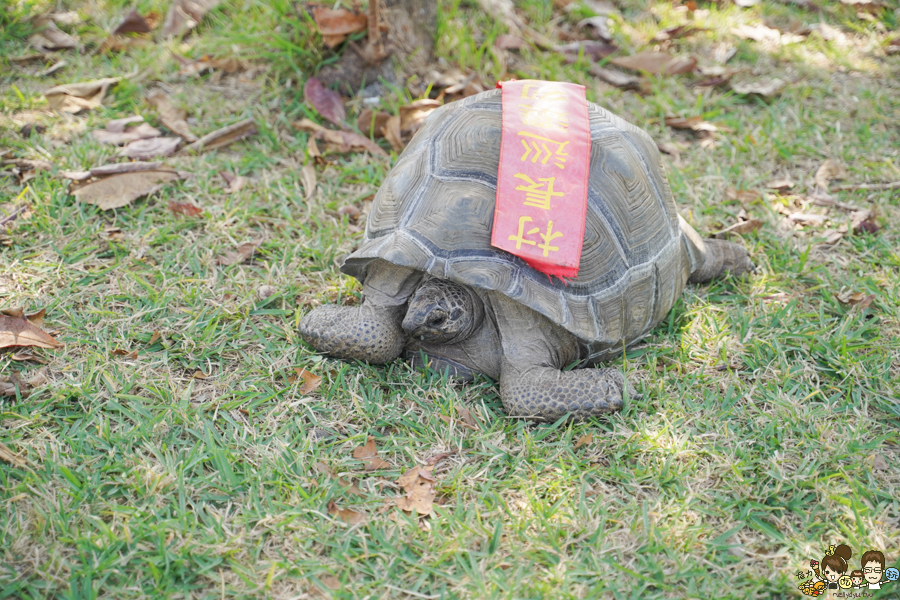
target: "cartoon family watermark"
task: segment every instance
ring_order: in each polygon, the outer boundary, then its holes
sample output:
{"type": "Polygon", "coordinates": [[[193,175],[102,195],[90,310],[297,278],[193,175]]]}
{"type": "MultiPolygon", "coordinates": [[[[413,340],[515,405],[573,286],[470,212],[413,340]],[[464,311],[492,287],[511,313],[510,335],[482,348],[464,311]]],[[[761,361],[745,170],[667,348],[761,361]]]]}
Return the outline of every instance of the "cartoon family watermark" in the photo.
{"type": "Polygon", "coordinates": [[[859,569],[852,569],[850,565],[853,554],[851,548],[845,544],[830,545],[821,561],[809,560],[810,570],[798,571],[796,575],[798,579],[805,580],[799,586],[800,591],[809,596],[819,596],[831,590],[837,590],[832,597],[839,598],[861,598],[874,596],[867,590],[880,590],[882,586],[896,582],[900,576],[900,571],[895,568],[885,568],[885,558],[883,552],[876,550],[868,550],[861,555],[859,569]]]}

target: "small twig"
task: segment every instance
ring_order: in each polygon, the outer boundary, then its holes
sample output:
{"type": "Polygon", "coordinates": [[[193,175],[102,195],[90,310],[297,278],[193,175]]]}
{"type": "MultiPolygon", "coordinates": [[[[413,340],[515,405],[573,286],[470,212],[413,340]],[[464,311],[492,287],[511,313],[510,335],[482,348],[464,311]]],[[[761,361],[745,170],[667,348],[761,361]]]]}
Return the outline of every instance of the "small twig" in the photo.
{"type": "Polygon", "coordinates": [[[20,213],[24,212],[27,208],[27,205],[23,205],[18,208],[12,213],[0,219],[0,227],[2,227],[16,219],[20,213]]]}
{"type": "Polygon", "coordinates": [[[894,181],[896,182],[869,184],[852,184],[836,186],[831,191],[869,190],[887,190],[900,189],[900,181],[894,181]]]}
{"type": "Polygon", "coordinates": [[[381,46],[381,36],[379,14],[379,4],[380,0],[369,0],[368,11],[368,41],[371,46],[381,46]]]}

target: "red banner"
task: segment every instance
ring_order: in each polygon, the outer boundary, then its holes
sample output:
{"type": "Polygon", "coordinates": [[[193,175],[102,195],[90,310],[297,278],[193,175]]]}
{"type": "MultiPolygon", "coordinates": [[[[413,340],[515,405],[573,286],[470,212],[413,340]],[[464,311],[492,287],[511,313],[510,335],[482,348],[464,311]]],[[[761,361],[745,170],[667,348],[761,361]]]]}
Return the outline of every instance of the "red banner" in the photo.
{"type": "Polygon", "coordinates": [[[584,235],[591,142],[584,87],[576,84],[530,80],[502,82],[502,130],[500,159],[491,244],[520,257],[538,271],[560,277],[575,277],[578,272],[584,235]]]}

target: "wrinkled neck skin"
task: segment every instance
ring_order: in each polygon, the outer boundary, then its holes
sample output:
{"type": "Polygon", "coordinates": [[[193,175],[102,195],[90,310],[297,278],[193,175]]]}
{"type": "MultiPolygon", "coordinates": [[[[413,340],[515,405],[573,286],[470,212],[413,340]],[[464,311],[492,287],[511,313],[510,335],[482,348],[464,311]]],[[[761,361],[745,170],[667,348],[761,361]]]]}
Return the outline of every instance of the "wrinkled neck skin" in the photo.
{"type": "Polygon", "coordinates": [[[450,345],[462,342],[470,338],[481,328],[484,318],[484,303],[475,291],[471,288],[445,280],[433,278],[422,283],[409,300],[402,326],[407,336],[425,342],[450,345]]]}

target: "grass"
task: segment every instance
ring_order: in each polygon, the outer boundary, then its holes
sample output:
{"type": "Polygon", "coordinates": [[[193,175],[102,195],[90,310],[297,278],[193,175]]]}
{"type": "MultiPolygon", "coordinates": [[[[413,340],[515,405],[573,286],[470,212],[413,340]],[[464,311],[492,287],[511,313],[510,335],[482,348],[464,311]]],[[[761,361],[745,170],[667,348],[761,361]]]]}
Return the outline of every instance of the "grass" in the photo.
{"type": "MultiPolygon", "coordinates": [[[[41,1],[13,5],[0,34],[0,136],[16,157],[52,159],[55,167],[26,183],[0,178],[1,203],[28,202],[30,215],[0,237],[0,307],[47,308],[47,323],[66,347],[37,353],[48,365],[0,355],[0,374],[38,381],[28,396],[0,400],[0,441],[28,463],[0,462],[0,597],[23,598],[451,598],[799,598],[797,572],[838,542],[853,548],[852,569],[865,549],[882,549],[891,566],[900,562],[900,218],[897,190],[835,193],[839,200],[875,210],[881,230],[823,245],[824,231],[848,221],[848,215],[773,194],[745,205],[727,199],[726,188],[761,189],[771,178],[791,176],[801,196],[825,157],[845,162],[851,183],[900,180],[900,60],[880,51],[896,22],[896,1],[866,21],[845,4],[824,2],[819,13],[769,1],[749,7],[702,5],[693,17],[707,30],[672,43],[673,51],[708,59],[715,44],[733,43],[741,77],[781,77],[791,84],[769,101],[688,86],[694,75],[651,79],[645,95],[621,91],[589,77],[585,60],[568,66],[557,53],[528,48],[518,55],[496,51],[492,41],[506,29],[469,2],[442,0],[438,50],[443,65],[474,69],[487,81],[506,76],[566,79],[587,85],[588,97],[645,129],[659,142],[681,141],[688,149],[664,160],[680,210],[703,234],[729,226],[742,208],[766,224],[743,239],[759,268],[751,278],[688,288],[666,319],[619,363],[643,395],[609,418],[542,425],[504,417],[495,383],[459,385],[401,364],[376,367],[321,358],[299,340],[295,325],[315,303],[358,303],[361,287],[336,270],[361,237],[337,209],[348,203],[363,208],[390,168],[389,161],[351,154],[317,168],[319,189],[307,202],[300,176],[308,141],[289,122],[315,114],[303,105],[302,83],[326,58],[307,20],[288,2],[225,1],[187,39],[110,54],[66,52],[67,68],[38,79],[39,66],[8,61],[27,52],[28,17],[52,7],[41,1]],[[111,162],[115,155],[86,134],[108,120],[138,113],[157,123],[142,94],[157,82],[188,110],[198,134],[253,116],[260,134],[217,152],[166,161],[194,177],[108,213],[74,201],[58,172],[111,162]],[[381,507],[396,494],[399,473],[440,454],[436,516],[423,521],[381,507]],[[73,117],[47,112],[42,91],[52,85],[131,73],[97,110],[73,117]],[[847,36],[830,40],[814,31],[805,41],[777,48],[733,36],[732,26],[759,23],[827,23],[847,36]],[[255,64],[254,73],[182,79],[168,51],[243,58],[255,64]],[[662,124],[665,115],[701,116],[724,129],[708,147],[662,124]],[[371,474],[351,454],[370,434],[392,469],[371,474]],[[252,261],[222,268],[215,258],[247,240],[261,243],[252,261]],[[790,225],[778,207],[830,215],[828,225],[790,225]],[[309,395],[286,379],[298,366],[322,376],[322,386],[309,395]],[[367,523],[351,527],[327,513],[328,501],[369,514],[367,523]],[[875,295],[865,312],[835,299],[842,290],[875,295]],[[472,432],[440,416],[459,418],[464,406],[478,415],[482,426],[472,432]],[[167,210],[169,200],[195,203],[205,215],[185,218],[167,210]],[[222,169],[251,178],[244,190],[228,195],[222,169]],[[319,462],[361,489],[357,497],[315,466],[319,462]],[[24,139],[16,132],[26,121],[44,124],[47,132],[24,139]],[[136,359],[110,354],[117,349],[140,351],[136,359]],[[594,441],[575,450],[575,441],[589,433],[594,441]],[[263,285],[276,292],[261,300],[263,285]]],[[[689,19],[674,4],[625,0],[612,18],[615,42],[627,52],[647,48],[656,32],[689,19]]],[[[133,4],[99,0],[52,3],[55,10],[76,9],[84,22],[68,30],[98,41],[133,4]]],[[[535,0],[519,3],[520,14],[551,38],[559,10],[535,0]]],[[[166,13],[163,0],[139,0],[137,10],[166,13]]],[[[886,584],[875,598],[897,597],[897,584],[886,584]]],[[[386,106],[407,101],[399,89],[386,106]]]]}

